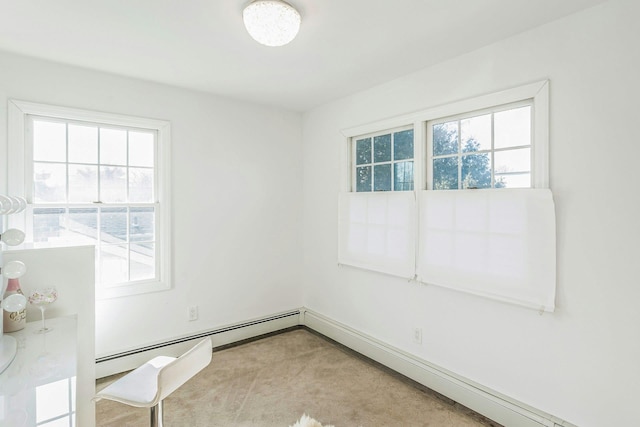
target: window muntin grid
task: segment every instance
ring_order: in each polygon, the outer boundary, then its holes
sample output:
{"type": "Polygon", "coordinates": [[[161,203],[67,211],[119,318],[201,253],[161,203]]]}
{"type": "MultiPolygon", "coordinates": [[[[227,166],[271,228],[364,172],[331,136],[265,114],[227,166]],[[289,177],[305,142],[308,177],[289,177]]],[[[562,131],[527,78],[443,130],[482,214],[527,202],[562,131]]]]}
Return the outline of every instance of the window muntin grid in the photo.
{"type": "Polygon", "coordinates": [[[414,187],[414,133],[412,128],[400,128],[395,130],[352,138],[353,154],[354,163],[352,189],[357,192],[386,191],[412,191],[414,187]]]}
{"type": "Polygon", "coordinates": [[[74,244],[96,244],[96,282],[105,287],[159,280],[159,248],[158,239],[157,163],[158,141],[157,130],[37,116],[32,115],[27,122],[33,149],[30,228],[35,246],[52,246],[74,244]]]}
{"type": "Polygon", "coordinates": [[[491,188],[531,188],[534,182],[533,171],[533,110],[531,100],[489,109],[435,120],[427,122],[428,143],[427,154],[428,189],[436,190],[491,188]]]}

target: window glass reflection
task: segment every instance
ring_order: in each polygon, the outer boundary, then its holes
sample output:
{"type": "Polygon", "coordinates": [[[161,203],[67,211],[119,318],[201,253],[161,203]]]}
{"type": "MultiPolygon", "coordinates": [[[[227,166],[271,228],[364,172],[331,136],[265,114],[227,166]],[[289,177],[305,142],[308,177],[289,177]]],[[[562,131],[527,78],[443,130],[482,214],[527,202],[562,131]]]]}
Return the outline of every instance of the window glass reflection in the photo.
{"type": "Polygon", "coordinates": [[[75,385],[75,378],[64,378],[64,379],[46,384],[36,387],[36,422],[38,426],[56,427],[60,426],[71,427],[75,413],[72,409],[72,403],[73,389],[75,385]]]}

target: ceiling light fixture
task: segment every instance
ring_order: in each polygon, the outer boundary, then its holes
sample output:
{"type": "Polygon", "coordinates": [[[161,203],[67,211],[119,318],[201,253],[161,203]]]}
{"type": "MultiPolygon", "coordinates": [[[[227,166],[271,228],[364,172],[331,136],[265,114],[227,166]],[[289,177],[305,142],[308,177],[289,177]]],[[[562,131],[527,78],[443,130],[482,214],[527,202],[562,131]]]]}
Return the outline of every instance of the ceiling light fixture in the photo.
{"type": "Polygon", "coordinates": [[[280,0],[256,0],[247,5],[243,12],[243,18],[245,26],[249,34],[258,42],[267,46],[282,46],[293,40],[299,31],[301,21],[301,17],[298,11],[292,5],[280,0]]]}

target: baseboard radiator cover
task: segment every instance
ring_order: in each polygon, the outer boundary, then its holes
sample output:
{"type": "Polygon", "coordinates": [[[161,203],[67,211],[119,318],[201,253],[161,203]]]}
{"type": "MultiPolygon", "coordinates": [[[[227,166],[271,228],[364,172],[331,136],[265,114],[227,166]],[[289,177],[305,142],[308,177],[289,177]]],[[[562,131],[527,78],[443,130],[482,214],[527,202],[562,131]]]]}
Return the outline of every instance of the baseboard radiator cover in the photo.
{"type": "Polygon", "coordinates": [[[300,318],[303,325],[423,385],[505,426],[532,427],[577,427],[572,424],[507,397],[446,370],[433,365],[428,362],[313,311],[303,307],[300,318]]]}
{"type": "Polygon", "coordinates": [[[199,339],[211,335],[214,348],[236,343],[297,326],[304,326],[341,344],[429,388],[505,426],[530,427],[575,427],[577,426],[498,393],[419,358],[309,309],[302,308],[213,329],[97,358],[96,363],[96,378],[100,378],[134,369],[157,355],[178,356],[190,348],[199,339]]]}
{"type": "Polygon", "coordinates": [[[134,369],[152,358],[160,355],[177,357],[186,351],[200,339],[211,335],[214,348],[219,347],[268,334],[292,327],[300,326],[301,309],[293,310],[233,324],[180,337],[96,358],[96,378],[101,378],[134,369]]]}

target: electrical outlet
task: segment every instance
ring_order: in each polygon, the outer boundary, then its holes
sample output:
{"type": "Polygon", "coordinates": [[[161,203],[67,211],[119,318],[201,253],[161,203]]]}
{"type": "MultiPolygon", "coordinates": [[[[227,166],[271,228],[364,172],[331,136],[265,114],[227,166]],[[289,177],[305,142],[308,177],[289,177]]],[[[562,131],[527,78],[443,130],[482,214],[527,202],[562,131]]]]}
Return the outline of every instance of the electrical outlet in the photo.
{"type": "Polygon", "coordinates": [[[198,306],[196,305],[194,306],[192,306],[188,307],[188,320],[190,321],[194,321],[198,319],[198,306]]]}
{"type": "Polygon", "coordinates": [[[413,343],[421,345],[422,343],[422,329],[420,328],[414,328],[413,331],[413,343]]]}

